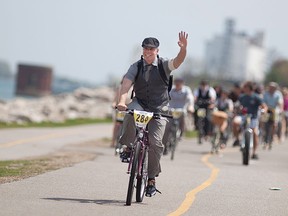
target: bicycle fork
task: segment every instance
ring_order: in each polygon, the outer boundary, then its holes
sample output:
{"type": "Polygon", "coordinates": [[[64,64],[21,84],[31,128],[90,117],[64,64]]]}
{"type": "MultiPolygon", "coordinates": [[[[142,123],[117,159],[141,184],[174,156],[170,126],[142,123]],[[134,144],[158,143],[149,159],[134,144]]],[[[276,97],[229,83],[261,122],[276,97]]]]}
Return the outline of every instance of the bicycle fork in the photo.
{"type": "Polygon", "coordinates": [[[249,144],[249,147],[252,148],[253,148],[253,130],[250,128],[249,128],[245,130],[243,136],[244,134],[244,138],[242,140],[241,148],[244,149],[245,149],[245,145],[248,144],[249,144]],[[245,137],[247,137],[247,134],[249,138],[250,136],[250,140],[247,144],[245,141],[245,137]]]}
{"type": "MultiPolygon", "coordinates": [[[[141,145],[141,150],[139,154],[138,160],[137,175],[138,178],[141,173],[142,168],[143,164],[143,161],[145,156],[145,152],[148,151],[147,146],[145,143],[146,141],[148,144],[148,133],[144,130],[139,130],[141,131],[137,132],[137,141],[136,143],[141,145]]],[[[133,163],[136,146],[133,146],[133,147],[130,160],[128,165],[127,174],[130,174],[131,170],[132,163],[133,163]]],[[[147,158],[147,155],[146,156],[147,158]]]]}

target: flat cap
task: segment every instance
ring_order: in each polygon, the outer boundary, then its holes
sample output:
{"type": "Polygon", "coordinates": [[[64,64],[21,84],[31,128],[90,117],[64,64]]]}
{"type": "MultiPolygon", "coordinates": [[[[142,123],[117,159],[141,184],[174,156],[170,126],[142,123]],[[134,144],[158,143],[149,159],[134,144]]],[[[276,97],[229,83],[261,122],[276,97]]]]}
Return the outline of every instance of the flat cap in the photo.
{"type": "Polygon", "coordinates": [[[176,77],[174,80],[174,82],[184,82],[184,78],[180,77],[176,77]]]}
{"type": "Polygon", "coordinates": [[[271,87],[278,88],[278,84],[275,82],[269,82],[269,87],[271,87]]]}
{"type": "Polygon", "coordinates": [[[159,39],[157,39],[153,37],[147,37],[149,38],[145,38],[142,43],[142,47],[158,48],[160,44],[158,40],[159,39]]]}

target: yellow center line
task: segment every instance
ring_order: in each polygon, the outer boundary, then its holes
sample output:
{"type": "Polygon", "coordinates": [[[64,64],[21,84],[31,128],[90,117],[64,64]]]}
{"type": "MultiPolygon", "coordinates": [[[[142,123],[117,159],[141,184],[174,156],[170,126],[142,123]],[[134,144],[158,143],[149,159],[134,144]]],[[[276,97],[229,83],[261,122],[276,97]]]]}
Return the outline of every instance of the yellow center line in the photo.
{"type": "Polygon", "coordinates": [[[49,134],[35,137],[24,139],[22,139],[6,143],[4,143],[0,144],[0,149],[6,148],[22,144],[31,143],[31,142],[40,141],[56,138],[63,137],[68,135],[72,133],[52,133],[54,134],[49,134]]]}
{"type": "Polygon", "coordinates": [[[212,156],[209,154],[205,154],[201,159],[202,162],[211,169],[211,173],[209,178],[204,182],[200,185],[192,190],[186,194],[186,197],[178,209],[167,215],[170,216],[178,216],[183,214],[187,212],[192,205],[195,200],[196,196],[196,194],[210,186],[216,179],[218,175],[219,171],[220,170],[208,161],[208,159],[212,156]]]}

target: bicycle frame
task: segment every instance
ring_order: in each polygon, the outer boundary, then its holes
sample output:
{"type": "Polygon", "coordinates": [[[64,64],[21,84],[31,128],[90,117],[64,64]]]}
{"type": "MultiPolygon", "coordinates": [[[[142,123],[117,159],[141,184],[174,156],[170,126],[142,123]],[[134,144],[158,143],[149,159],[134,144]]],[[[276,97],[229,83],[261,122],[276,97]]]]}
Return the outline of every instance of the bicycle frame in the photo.
{"type": "MultiPolygon", "coordinates": [[[[242,123],[241,127],[242,137],[244,136],[245,132],[253,133],[252,128],[250,128],[251,119],[251,115],[247,114],[246,114],[242,116],[242,123]]],[[[253,139],[251,139],[252,143],[250,143],[250,148],[254,147],[253,146],[253,139]]],[[[243,138],[242,140],[244,140],[243,138]]]]}
{"type": "Polygon", "coordinates": [[[131,168],[132,163],[134,158],[134,151],[136,143],[139,142],[141,143],[141,154],[139,158],[137,172],[137,177],[139,177],[139,173],[141,173],[142,168],[143,164],[143,162],[142,164],[144,158],[145,152],[148,152],[149,148],[148,131],[149,130],[142,128],[138,127],[136,128],[137,134],[136,141],[135,141],[133,146],[132,147],[132,152],[131,159],[129,162],[128,167],[127,174],[130,174],[131,168]]]}

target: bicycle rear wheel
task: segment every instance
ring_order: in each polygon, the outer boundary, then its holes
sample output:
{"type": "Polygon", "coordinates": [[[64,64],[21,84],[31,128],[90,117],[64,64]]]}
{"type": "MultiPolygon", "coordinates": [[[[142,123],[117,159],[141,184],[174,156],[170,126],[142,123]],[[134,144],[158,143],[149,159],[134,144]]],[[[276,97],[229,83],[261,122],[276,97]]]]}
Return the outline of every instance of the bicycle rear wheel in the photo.
{"type": "Polygon", "coordinates": [[[139,155],[141,148],[141,143],[137,142],[134,150],[132,154],[133,154],[131,158],[132,162],[132,164],[131,168],[129,181],[127,194],[126,201],[126,205],[129,206],[131,205],[133,193],[135,185],[135,180],[136,178],[138,165],[139,155]]]}
{"type": "Polygon", "coordinates": [[[147,149],[144,149],[144,151],[145,151],[143,155],[142,164],[141,173],[137,176],[136,193],[136,202],[142,202],[144,197],[145,192],[147,184],[148,174],[148,154],[147,149]]]}
{"type": "Polygon", "coordinates": [[[244,138],[244,143],[245,145],[243,149],[242,148],[243,158],[243,165],[249,165],[249,161],[250,149],[251,133],[250,131],[245,131],[244,138]]]}

